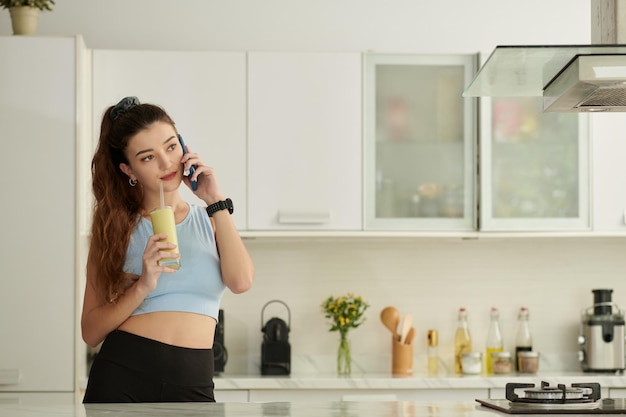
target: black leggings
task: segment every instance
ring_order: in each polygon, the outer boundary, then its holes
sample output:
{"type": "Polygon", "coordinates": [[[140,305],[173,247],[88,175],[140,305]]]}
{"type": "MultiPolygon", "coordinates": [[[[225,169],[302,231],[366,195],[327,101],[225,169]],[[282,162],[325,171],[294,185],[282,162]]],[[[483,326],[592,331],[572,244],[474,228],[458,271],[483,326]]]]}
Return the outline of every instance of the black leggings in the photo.
{"type": "Polygon", "coordinates": [[[83,403],[171,402],[215,402],[213,390],[214,359],[212,349],[196,349],[177,347],[122,331],[114,331],[107,336],[91,367],[83,403]]]}

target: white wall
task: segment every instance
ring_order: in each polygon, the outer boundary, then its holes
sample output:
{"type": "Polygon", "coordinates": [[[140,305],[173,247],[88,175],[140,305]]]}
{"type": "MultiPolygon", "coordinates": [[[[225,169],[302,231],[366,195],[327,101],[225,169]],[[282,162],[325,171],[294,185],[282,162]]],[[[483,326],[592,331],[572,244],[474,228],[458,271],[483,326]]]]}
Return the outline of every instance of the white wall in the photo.
{"type": "MultiPolygon", "coordinates": [[[[277,297],[289,303],[293,314],[291,340],[294,355],[334,355],[337,336],[328,332],[319,305],[326,296],[351,291],[360,293],[372,304],[366,324],[352,333],[355,357],[389,355],[389,335],[377,318],[385,305],[396,305],[402,312],[414,314],[417,331],[416,355],[425,353],[427,328],[439,329],[442,356],[449,358],[457,311],[460,306],[469,308],[470,326],[479,349],[486,336],[489,307],[500,307],[507,348],[512,346],[515,315],[521,305],[529,307],[536,348],[542,352],[575,354],[580,310],[592,304],[591,288],[606,287],[615,289],[614,301],[626,306],[626,282],[623,278],[626,260],[622,253],[625,239],[445,240],[246,240],[258,269],[256,284],[248,294],[225,296],[226,324],[226,344],[233,359],[226,372],[256,372],[254,360],[237,362],[237,358],[258,358],[261,340],[261,309],[264,303],[277,297]]],[[[410,0],[132,0],[59,0],[53,11],[41,14],[39,36],[82,34],[88,47],[96,49],[363,51],[422,53],[467,53],[491,51],[496,45],[530,44],[585,44],[590,42],[590,2],[586,0],[480,0],[470,1],[452,0],[426,1],[410,0]]],[[[0,35],[12,34],[7,11],[0,12],[0,35]]],[[[279,307],[267,310],[268,316],[283,314],[279,307]]]]}
{"type": "MultiPolygon", "coordinates": [[[[41,14],[38,35],[67,35],[82,34],[89,48],[157,49],[250,50],[394,51],[429,53],[490,51],[498,44],[584,44],[590,41],[590,0],[475,0],[471,1],[453,0],[182,0],[58,0],[53,12],[41,14]]],[[[11,35],[9,14],[5,11],[0,14],[0,35],[11,35]]]]}
{"type": "MultiPolygon", "coordinates": [[[[458,308],[467,307],[475,350],[484,350],[491,306],[500,308],[502,331],[506,349],[513,350],[517,315],[521,306],[528,306],[535,349],[545,354],[543,368],[578,371],[577,342],[581,311],[593,304],[592,288],[610,288],[614,290],[613,299],[622,308],[626,307],[626,258],[623,253],[626,247],[626,238],[537,238],[533,239],[487,239],[475,240],[445,239],[353,240],[349,239],[304,241],[290,240],[246,240],[257,267],[256,283],[252,290],[242,295],[226,294],[223,304],[226,318],[226,346],[232,356],[253,356],[248,364],[234,363],[225,369],[230,372],[255,372],[259,361],[261,341],[261,310],[266,301],[278,298],[290,305],[292,316],[291,342],[293,355],[309,355],[323,364],[323,357],[334,355],[338,341],[337,332],[331,333],[319,306],[330,295],[338,296],[350,291],[361,295],[371,304],[365,324],[351,332],[353,355],[368,370],[389,370],[390,363],[384,359],[390,355],[390,334],[380,321],[379,314],[385,306],[394,305],[403,313],[413,314],[416,331],[415,357],[425,357],[427,329],[438,329],[440,337],[440,354],[449,365],[453,354],[453,340],[458,308]]],[[[265,321],[274,316],[287,320],[287,314],[280,304],[266,310],[265,321]]],[[[426,365],[416,360],[416,373],[426,365]]],[[[306,366],[297,362],[294,367],[304,371],[306,366]]]]}

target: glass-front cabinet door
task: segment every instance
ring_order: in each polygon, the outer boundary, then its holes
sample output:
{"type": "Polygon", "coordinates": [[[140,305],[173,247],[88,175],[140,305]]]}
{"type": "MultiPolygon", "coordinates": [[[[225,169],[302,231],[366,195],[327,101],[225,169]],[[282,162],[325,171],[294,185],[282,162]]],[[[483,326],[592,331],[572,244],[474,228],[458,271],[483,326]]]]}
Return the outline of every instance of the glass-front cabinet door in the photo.
{"type": "Polygon", "coordinates": [[[589,175],[588,116],[584,114],[543,112],[542,97],[481,98],[480,185],[481,191],[480,220],[479,229],[487,231],[538,231],[589,230],[589,175]]]}
{"type": "Polygon", "coordinates": [[[364,206],[364,230],[463,231],[476,230],[476,148],[476,99],[462,97],[463,90],[475,73],[477,55],[398,55],[373,53],[365,55],[364,78],[365,87],[364,206]]]}

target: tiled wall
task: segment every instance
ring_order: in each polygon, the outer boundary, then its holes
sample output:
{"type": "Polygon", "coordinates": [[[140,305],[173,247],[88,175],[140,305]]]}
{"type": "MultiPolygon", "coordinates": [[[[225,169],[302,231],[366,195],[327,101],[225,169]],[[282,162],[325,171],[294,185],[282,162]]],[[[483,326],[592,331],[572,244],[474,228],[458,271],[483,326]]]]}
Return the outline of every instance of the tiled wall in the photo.
{"type": "MultiPolygon", "coordinates": [[[[327,296],[353,292],[361,295],[371,304],[364,324],[350,333],[357,370],[385,371],[389,368],[390,334],[380,321],[379,313],[385,306],[394,305],[403,313],[412,313],[417,334],[415,341],[416,372],[420,371],[421,359],[426,353],[426,334],[428,329],[438,329],[440,336],[440,354],[444,362],[451,363],[457,312],[460,306],[467,307],[475,350],[483,350],[487,332],[490,307],[495,306],[501,310],[501,326],[506,349],[513,350],[517,313],[521,306],[528,306],[535,350],[542,352],[544,368],[578,371],[577,342],[581,311],[593,303],[592,288],[613,288],[613,302],[626,309],[626,238],[534,238],[461,240],[461,239],[264,239],[245,240],[257,268],[255,285],[249,292],[240,295],[226,294],[223,301],[225,311],[226,345],[230,357],[225,373],[258,373],[261,343],[261,311],[264,304],[273,299],[284,300],[291,310],[292,373],[306,372],[326,362],[330,367],[337,348],[338,334],[330,331],[319,306],[327,296]]],[[[287,313],[279,303],[266,308],[264,321],[275,316],[287,319],[287,313]]]]}

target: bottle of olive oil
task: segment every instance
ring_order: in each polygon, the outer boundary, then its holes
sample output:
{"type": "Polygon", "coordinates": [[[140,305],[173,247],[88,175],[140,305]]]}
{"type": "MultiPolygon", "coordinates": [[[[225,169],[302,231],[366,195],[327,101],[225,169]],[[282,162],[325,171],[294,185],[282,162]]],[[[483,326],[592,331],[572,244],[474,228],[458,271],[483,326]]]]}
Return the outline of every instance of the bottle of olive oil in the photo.
{"type": "Polygon", "coordinates": [[[489,375],[493,373],[493,364],[491,356],[491,353],[496,352],[503,352],[503,342],[500,330],[499,321],[499,312],[496,307],[492,307],[490,315],[490,323],[487,340],[486,347],[486,371],[489,375]]]}
{"type": "Polygon", "coordinates": [[[433,329],[429,329],[427,335],[428,344],[427,355],[427,360],[428,376],[434,376],[438,375],[439,371],[438,341],[438,331],[433,329]]]}
{"type": "Polygon", "coordinates": [[[454,357],[455,369],[456,374],[462,374],[462,369],[461,358],[464,353],[468,353],[472,351],[472,343],[469,329],[466,308],[459,308],[457,329],[455,335],[454,343],[455,343],[454,349],[455,359],[454,357]]]}

